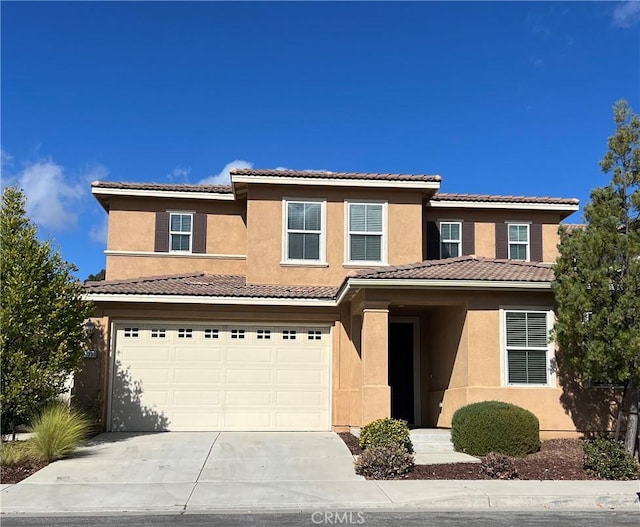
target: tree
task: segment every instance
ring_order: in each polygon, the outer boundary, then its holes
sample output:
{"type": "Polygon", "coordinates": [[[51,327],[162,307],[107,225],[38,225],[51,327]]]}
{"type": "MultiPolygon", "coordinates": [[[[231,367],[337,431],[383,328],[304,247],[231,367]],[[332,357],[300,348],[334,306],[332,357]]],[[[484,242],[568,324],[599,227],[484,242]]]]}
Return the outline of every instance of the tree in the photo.
{"type": "Polygon", "coordinates": [[[96,281],[101,281],[105,280],[106,272],[106,271],[103,267],[99,272],[95,274],[91,274],[86,278],[85,282],[96,281]]]}
{"type": "Polygon", "coordinates": [[[558,363],[560,371],[570,372],[585,380],[627,385],[632,400],[628,420],[625,447],[630,454],[634,453],[638,430],[638,394],[640,381],[640,117],[632,112],[626,101],[620,100],[614,106],[615,134],[608,139],[608,150],[600,164],[603,172],[613,174],[610,183],[591,192],[591,200],[584,210],[586,228],[570,231],[561,228],[559,251],[560,255],[554,267],[555,279],[553,286],[558,306],[554,335],[559,346],[558,363]]]}
{"type": "Polygon", "coordinates": [[[43,242],[37,239],[37,226],[31,223],[26,215],[24,194],[16,187],[8,187],[3,191],[0,212],[0,278],[2,286],[2,302],[0,308],[0,359],[2,363],[0,378],[0,407],[2,414],[2,433],[14,432],[17,425],[27,423],[44,405],[65,391],[65,384],[70,375],[79,368],[83,356],[84,332],[82,323],[91,314],[91,305],[83,300],[81,284],[72,275],[76,268],[63,260],[58,251],[54,250],[50,241],[43,242]]]}

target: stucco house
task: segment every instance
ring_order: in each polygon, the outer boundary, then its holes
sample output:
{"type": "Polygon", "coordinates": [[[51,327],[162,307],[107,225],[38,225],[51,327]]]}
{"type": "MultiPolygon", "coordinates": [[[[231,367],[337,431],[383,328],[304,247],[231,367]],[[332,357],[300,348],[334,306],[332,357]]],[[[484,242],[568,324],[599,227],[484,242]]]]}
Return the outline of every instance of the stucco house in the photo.
{"type": "Polygon", "coordinates": [[[454,410],[470,402],[497,399],[521,405],[539,416],[543,437],[577,432],[576,421],[560,402],[562,392],[553,370],[554,347],[547,337],[554,321],[551,264],[557,256],[558,225],[579,208],[577,199],[440,193],[440,176],[241,169],[232,170],[230,186],[93,182],[92,193],[109,215],[105,281],[86,284],[86,294],[95,303],[94,321],[99,329],[91,341],[98,357],[85,359],[83,371],[76,377],[74,397],[79,404],[97,409],[107,430],[346,430],[385,416],[401,418],[416,426],[449,427],[454,410]]]}

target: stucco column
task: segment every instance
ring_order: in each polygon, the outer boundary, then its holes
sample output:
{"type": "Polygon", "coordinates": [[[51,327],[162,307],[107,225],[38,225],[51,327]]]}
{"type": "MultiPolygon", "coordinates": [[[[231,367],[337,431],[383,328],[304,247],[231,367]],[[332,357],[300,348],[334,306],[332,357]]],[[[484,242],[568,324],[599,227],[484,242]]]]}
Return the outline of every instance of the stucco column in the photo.
{"type": "Polygon", "coordinates": [[[362,305],[362,320],[361,347],[363,371],[362,402],[362,424],[364,425],[376,419],[390,417],[390,388],[388,384],[388,320],[389,316],[388,303],[384,302],[370,302],[365,301],[362,305]]]}

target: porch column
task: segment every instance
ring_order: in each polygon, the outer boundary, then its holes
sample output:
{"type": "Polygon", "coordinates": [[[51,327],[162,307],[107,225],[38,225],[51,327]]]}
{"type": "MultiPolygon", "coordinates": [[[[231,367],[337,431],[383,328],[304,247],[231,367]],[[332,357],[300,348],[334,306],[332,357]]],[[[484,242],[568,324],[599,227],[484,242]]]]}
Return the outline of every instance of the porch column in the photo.
{"type": "Polygon", "coordinates": [[[361,347],[363,371],[362,402],[362,424],[364,425],[379,418],[390,417],[391,401],[390,402],[391,392],[388,383],[388,321],[389,317],[388,302],[380,302],[364,301],[362,305],[363,316],[362,321],[361,347]]]}

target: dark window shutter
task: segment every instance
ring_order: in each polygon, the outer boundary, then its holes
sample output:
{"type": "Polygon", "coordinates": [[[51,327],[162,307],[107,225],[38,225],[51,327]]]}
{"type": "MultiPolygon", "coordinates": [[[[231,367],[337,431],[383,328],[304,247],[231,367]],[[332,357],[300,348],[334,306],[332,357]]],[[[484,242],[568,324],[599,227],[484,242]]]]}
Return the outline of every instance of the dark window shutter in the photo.
{"type": "Polygon", "coordinates": [[[169,252],[169,213],[165,212],[156,212],[155,244],[155,252],[169,252]]]}
{"type": "Polygon", "coordinates": [[[462,255],[471,255],[475,253],[475,235],[474,222],[468,221],[462,222],[462,255]]]}
{"type": "Polygon", "coordinates": [[[433,260],[440,259],[440,235],[439,228],[437,223],[432,221],[427,221],[427,260],[433,260]]]}
{"type": "Polygon", "coordinates": [[[193,235],[192,252],[201,254],[206,252],[206,230],[207,214],[194,214],[194,226],[193,235]]]}
{"type": "Polygon", "coordinates": [[[495,236],[496,258],[501,259],[508,259],[508,225],[505,223],[496,223],[495,230],[495,236]]]}
{"type": "Polygon", "coordinates": [[[534,224],[536,223],[530,225],[530,260],[539,262],[543,261],[542,238],[542,224],[534,224]]]}

